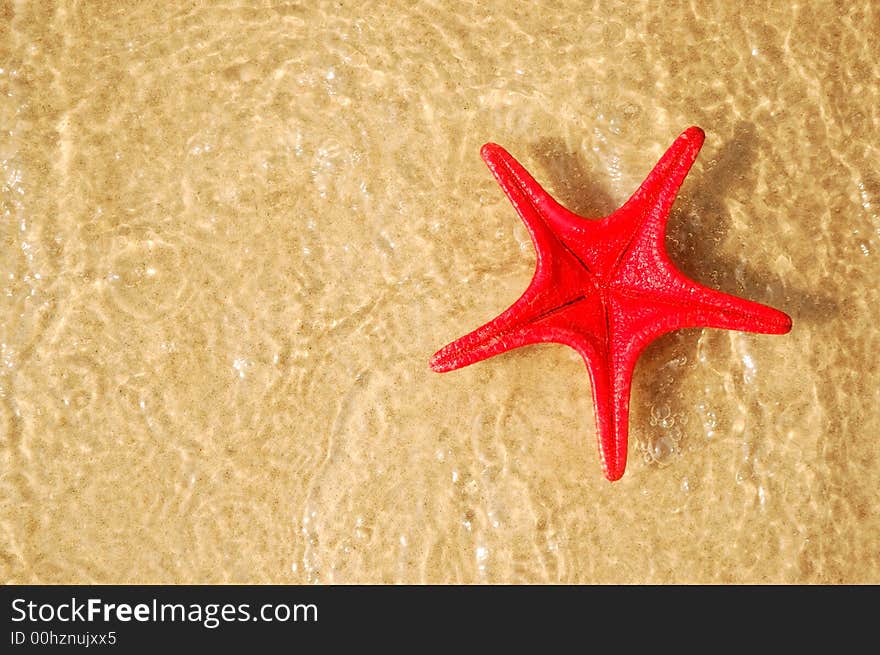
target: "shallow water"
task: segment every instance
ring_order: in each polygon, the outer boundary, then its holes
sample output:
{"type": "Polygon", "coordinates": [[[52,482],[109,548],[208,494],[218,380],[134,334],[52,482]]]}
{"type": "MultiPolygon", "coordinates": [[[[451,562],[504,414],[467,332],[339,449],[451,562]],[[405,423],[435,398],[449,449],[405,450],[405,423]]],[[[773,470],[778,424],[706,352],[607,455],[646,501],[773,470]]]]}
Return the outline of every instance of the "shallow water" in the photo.
{"type": "Polygon", "coordinates": [[[21,2],[0,4],[0,227],[1,573],[3,582],[880,582],[878,497],[880,242],[880,45],[880,11],[871,1],[790,3],[558,2],[545,4],[409,2],[197,3],[21,2]],[[676,135],[694,123],[709,137],[671,216],[667,245],[680,269],[707,285],[781,308],[794,318],[794,331],[783,338],[704,329],[673,333],[651,345],[637,365],[631,408],[630,464],[622,481],[611,485],[602,476],[596,448],[588,377],[576,353],[561,346],[530,347],[442,376],[426,366],[434,350],[493,317],[519,296],[533,273],[534,256],[526,231],[477,155],[486,140],[504,144],[571,210],[601,216],[625,200],[676,135]]]}

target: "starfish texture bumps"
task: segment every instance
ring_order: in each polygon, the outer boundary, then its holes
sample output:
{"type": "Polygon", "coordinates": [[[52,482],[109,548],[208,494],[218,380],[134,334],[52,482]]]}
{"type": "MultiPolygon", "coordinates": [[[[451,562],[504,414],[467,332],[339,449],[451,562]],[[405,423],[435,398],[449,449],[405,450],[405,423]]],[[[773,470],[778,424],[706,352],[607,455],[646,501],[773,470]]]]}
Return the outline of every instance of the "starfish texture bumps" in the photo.
{"type": "Polygon", "coordinates": [[[439,373],[454,370],[521,346],[545,342],[561,343],[576,349],[584,359],[590,375],[600,456],[605,476],[613,482],[624,474],[627,453],[629,400],[632,376],[638,356],[653,339],[676,329],[695,327],[710,327],[770,334],[785,334],[791,329],[791,318],[777,310],[705,287],[678,272],[667,254],[664,241],[669,213],[678,191],[705,140],[702,129],[692,126],[678,137],[630,199],[619,210],[597,221],[576,215],[558,204],[508,152],[494,143],[485,144],[480,154],[526,225],[537,252],[536,271],[528,288],[510,308],[488,323],[439,350],[431,360],[431,367],[439,373]]]}

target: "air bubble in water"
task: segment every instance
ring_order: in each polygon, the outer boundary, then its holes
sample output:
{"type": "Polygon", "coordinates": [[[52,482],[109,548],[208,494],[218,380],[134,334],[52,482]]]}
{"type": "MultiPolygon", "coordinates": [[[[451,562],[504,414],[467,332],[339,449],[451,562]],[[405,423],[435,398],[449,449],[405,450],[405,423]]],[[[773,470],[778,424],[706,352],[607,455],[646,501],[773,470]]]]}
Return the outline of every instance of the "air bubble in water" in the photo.
{"type": "Polygon", "coordinates": [[[661,436],[653,444],[651,453],[654,461],[661,466],[664,465],[669,464],[674,453],[675,447],[673,440],[666,436],[661,436]]]}

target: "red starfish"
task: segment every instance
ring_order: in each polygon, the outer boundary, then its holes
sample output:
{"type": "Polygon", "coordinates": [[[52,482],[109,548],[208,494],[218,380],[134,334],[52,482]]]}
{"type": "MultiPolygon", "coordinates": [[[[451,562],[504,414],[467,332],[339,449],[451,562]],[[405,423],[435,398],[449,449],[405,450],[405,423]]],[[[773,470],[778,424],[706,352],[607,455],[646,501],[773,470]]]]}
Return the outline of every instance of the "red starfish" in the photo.
{"type": "Polygon", "coordinates": [[[518,347],[541,342],[562,343],[576,349],[585,360],[591,379],[599,449],[604,473],[611,482],[620,478],[626,469],[628,410],[632,375],[636,360],[647,344],[663,334],[680,328],[709,327],[782,335],[791,329],[791,319],[781,311],[704,287],[684,276],[671,262],[664,246],[665,230],[671,206],[705,139],[702,129],[692,126],[677,138],[632,197],[620,209],[600,220],[586,220],[559,205],[508,152],[494,143],[485,144],[480,153],[527,227],[537,252],[537,269],[527,290],[512,306],[492,321],[438,351],[431,359],[431,367],[439,373],[457,369],[518,347]]]}

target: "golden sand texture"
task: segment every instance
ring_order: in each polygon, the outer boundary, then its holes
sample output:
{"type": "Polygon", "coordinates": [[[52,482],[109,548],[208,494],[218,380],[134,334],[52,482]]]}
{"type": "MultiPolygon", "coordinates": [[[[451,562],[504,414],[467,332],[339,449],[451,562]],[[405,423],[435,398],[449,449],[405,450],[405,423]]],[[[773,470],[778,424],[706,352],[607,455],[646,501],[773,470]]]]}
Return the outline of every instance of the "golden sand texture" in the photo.
{"type": "Polygon", "coordinates": [[[0,580],[32,583],[353,582],[879,582],[880,413],[880,154],[880,7],[874,2],[410,2],[19,2],[0,4],[0,285],[0,580]],[[603,479],[596,450],[588,375],[574,350],[552,345],[522,349],[453,373],[436,375],[426,365],[434,350],[498,314],[524,291],[535,266],[528,234],[477,155],[486,140],[501,143],[564,203],[580,214],[603,216],[626,199],[681,129],[701,125],[709,136],[670,219],[668,246],[676,265],[703,284],[786,310],[795,320],[791,335],[774,337],[706,329],[676,332],[651,345],[637,365],[631,412],[630,465],[615,485],[603,479]]]}

